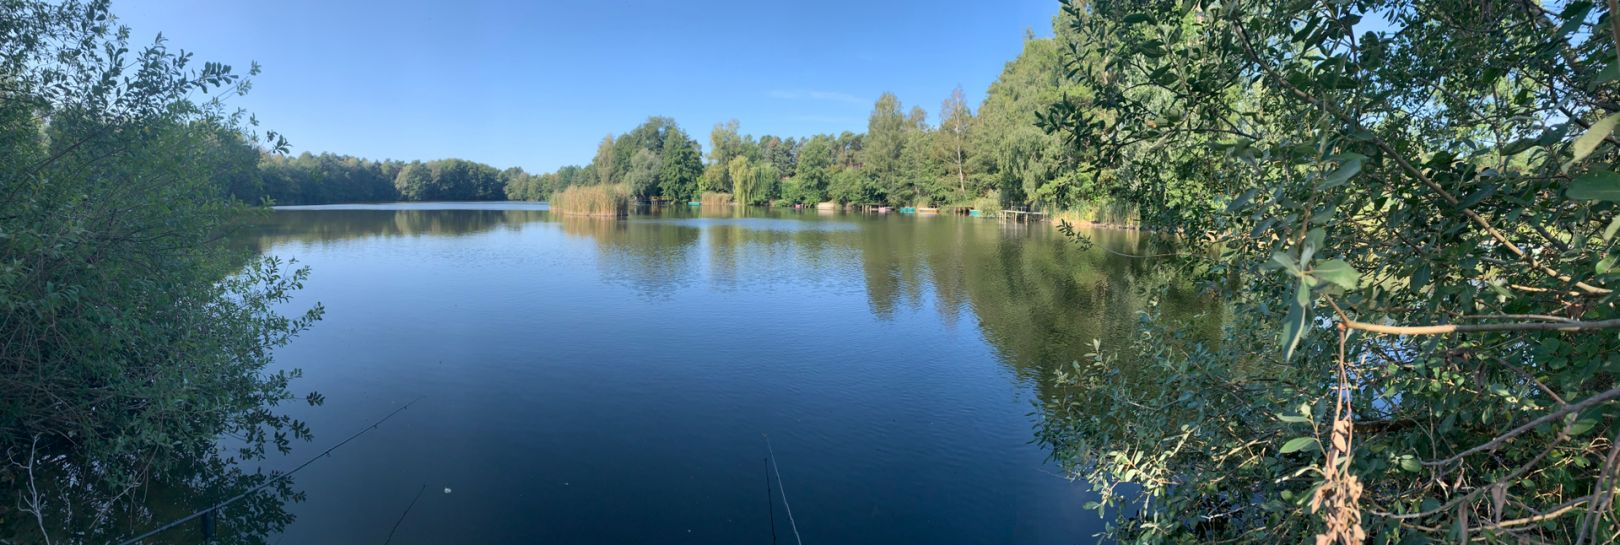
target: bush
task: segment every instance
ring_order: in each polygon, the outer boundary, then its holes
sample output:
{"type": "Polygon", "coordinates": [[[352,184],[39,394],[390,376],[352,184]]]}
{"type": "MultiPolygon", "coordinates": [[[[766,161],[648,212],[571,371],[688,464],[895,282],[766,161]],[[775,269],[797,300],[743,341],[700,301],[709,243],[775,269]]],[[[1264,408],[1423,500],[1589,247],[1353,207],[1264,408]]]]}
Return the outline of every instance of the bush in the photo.
{"type": "MultiPolygon", "coordinates": [[[[307,427],[275,412],[274,405],[293,399],[287,387],[296,373],[267,371],[273,350],[319,318],[320,307],[295,317],[279,314],[307,272],[273,259],[259,259],[219,242],[232,222],[251,210],[229,197],[220,173],[253,170],[257,154],[225,154],[226,146],[248,137],[218,102],[194,102],[195,96],[247,89],[245,82],[223,65],[194,63],[158,42],[123,58],[129,44],[121,32],[101,22],[111,18],[104,3],[18,1],[0,9],[0,71],[6,83],[0,110],[0,336],[0,450],[7,458],[0,468],[0,483],[29,482],[28,498],[9,492],[0,516],[0,541],[79,543],[117,541],[113,520],[144,524],[153,514],[139,503],[151,486],[177,487],[187,496],[212,497],[242,482],[238,460],[258,458],[271,446],[286,452],[292,440],[309,437],[307,427]],[[217,440],[226,434],[240,439],[240,449],[222,452],[217,440]],[[25,513],[25,533],[9,533],[25,513]]],[[[264,525],[279,520],[275,507],[261,505],[264,525]]],[[[242,535],[265,529],[240,525],[231,531],[242,535]]],[[[271,136],[271,148],[283,152],[286,144],[271,136]]]]}

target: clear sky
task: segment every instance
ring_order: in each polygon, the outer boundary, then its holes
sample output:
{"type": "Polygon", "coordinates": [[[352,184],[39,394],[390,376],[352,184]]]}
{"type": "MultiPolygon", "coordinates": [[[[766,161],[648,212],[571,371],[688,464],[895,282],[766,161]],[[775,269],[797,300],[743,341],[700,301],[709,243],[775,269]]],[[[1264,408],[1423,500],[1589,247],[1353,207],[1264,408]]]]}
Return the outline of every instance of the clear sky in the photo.
{"type": "Polygon", "coordinates": [[[539,172],[588,161],[602,135],[627,131],[650,115],[669,115],[706,147],[710,128],[717,122],[737,118],[744,133],[791,136],[863,130],[874,99],[885,90],[895,92],[906,107],[921,105],[935,122],[940,103],[958,83],[975,106],[1005,64],[1018,54],[1027,28],[1045,37],[1059,6],[1055,0],[830,0],[801,2],[589,0],[516,1],[338,0],[114,0],[113,7],[138,43],[148,42],[161,30],[173,46],[196,52],[197,59],[224,62],[244,72],[255,59],[265,68],[248,96],[232,100],[258,115],[263,126],[286,133],[296,153],[326,151],[378,159],[423,160],[456,157],[539,172]]]}

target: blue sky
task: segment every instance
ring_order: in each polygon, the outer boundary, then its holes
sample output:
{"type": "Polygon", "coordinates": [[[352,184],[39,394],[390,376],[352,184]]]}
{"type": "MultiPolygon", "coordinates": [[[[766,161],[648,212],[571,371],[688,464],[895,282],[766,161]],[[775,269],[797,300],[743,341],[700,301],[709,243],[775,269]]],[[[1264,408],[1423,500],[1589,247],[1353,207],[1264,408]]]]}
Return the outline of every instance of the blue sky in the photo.
{"type": "Polygon", "coordinates": [[[162,31],[173,46],[196,52],[198,59],[224,62],[244,71],[252,60],[265,67],[248,96],[232,99],[257,115],[265,127],[285,132],[297,152],[310,151],[407,160],[457,157],[539,172],[588,161],[602,135],[627,131],[650,115],[669,115],[704,145],[715,122],[738,118],[745,133],[790,136],[863,130],[872,102],[884,91],[895,92],[906,107],[921,105],[935,122],[940,103],[958,83],[975,106],[1003,66],[1020,52],[1026,28],[1048,36],[1056,0],[910,1],[839,0],[808,2],[569,0],[533,2],[482,0],[434,1],[236,0],[114,0],[113,8],[141,44],[162,31]]]}

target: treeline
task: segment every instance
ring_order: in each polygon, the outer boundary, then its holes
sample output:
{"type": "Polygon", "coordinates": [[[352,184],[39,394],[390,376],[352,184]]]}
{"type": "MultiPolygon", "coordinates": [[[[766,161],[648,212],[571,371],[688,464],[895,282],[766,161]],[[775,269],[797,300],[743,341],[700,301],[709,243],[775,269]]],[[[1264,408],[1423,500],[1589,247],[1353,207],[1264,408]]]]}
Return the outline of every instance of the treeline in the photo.
{"type": "Polygon", "coordinates": [[[806,137],[743,134],[737,120],[716,124],[710,132],[706,155],[671,119],[655,116],[626,134],[604,137],[593,160],[584,166],[569,166],[506,188],[511,199],[542,200],[552,192],[574,185],[626,183],[638,199],[688,200],[703,192],[729,193],[740,204],[810,204],[822,202],[926,206],[1025,207],[1070,208],[1103,197],[1088,177],[1080,174],[1075,156],[1059,137],[1037,128],[1037,114],[1079,87],[1065,76],[1059,44],[1066,28],[1055,25],[1056,39],[1026,35],[1023,53],[1007,65],[975,112],[957,87],[932,117],[922,106],[906,107],[897,96],[886,92],[876,100],[864,133],[819,134],[806,137]]]}
{"type": "Polygon", "coordinates": [[[297,205],[354,202],[427,201],[443,200],[462,201],[507,200],[511,187],[533,187],[535,177],[516,167],[500,170],[485,164],[459,159],[407,162],[391,160],[376,161],[351,156],[326,153],[315,155],[306,152],[297,156],[263,153],[257,159],[256,168],[232,169],[224,185],[231,196],[249,203],[272,202],[279,205],[297,205]]]}
{"type": "Polygon", "coordinates": [[[742,134],[738,120],[718,123],[709,131],[707,151],[671,118],[654,116],[624,134],[604,136],[590,162],[538,175],[456,159],[422,162],[378,161],[333,154],[286,156],[264,153],[255,172],[240,174],[228,184],[232,195],[249,203],[308,204],[410,200],[545,200],[558,191],[578,185],[623,184],[635,200],[688,201],[705,192],[729,194],[734,202],[745,204],[810,204],[822,202],[926,206],[1071,208],[1104,198],[1088,176],[1082,175],[1074,152],[1057,136],[1037,128],[1037,114],[1053,102],[1084,89],[1065,75],[1060,46],[1068,29],[1055,24],[1055,39],[1026,34],[1023,53],[1008,63],[975,111],[959,87],[932,114],[919,105],[906,106],[895,94],[884,93],[875,101],[865,132],[800,136],[742,134]]]}

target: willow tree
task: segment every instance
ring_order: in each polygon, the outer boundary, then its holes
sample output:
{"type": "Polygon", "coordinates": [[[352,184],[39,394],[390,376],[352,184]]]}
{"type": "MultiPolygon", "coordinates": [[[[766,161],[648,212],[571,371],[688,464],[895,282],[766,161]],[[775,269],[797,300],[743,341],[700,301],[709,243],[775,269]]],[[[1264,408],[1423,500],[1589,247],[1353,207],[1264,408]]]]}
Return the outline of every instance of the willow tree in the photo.
{"type": "Polygon", "coordinates": [[[1620,309],[1616,305],[1620,142],[1612,132],[1620,119],[1620,24],[1614,3],[1569,2],[1552,7],[1532,1],[1070,1],[1064,4],[1066,70],[1095,94],[1061,99],[1040,117],[1041,126],[1064,137],[1084,170],[1115,196],[1141,204],[1147,220],[1181,231],[1193,249],[1177,261],[1225,302],[1228,325],[1220,339],[1202,339],[1148,317],[1135,343],[1106,338],[1098,352],[1062,375],[1074,388],[1048,397],[1042,435],[1060,459],[1104,493],[1098,509],[1129,502],[1109,532],[1125,541],[1304,540],[1324,541],[1574,543],[1613,542],[1620,531],[1614,500],[1620,477],[1620,309]],[[1111,364],[1127,345],[1142,363],[1124,372],[1111,364]],[[1137,493],[1118,494],[1121,483],[1138,484],[1137,493]]]}

